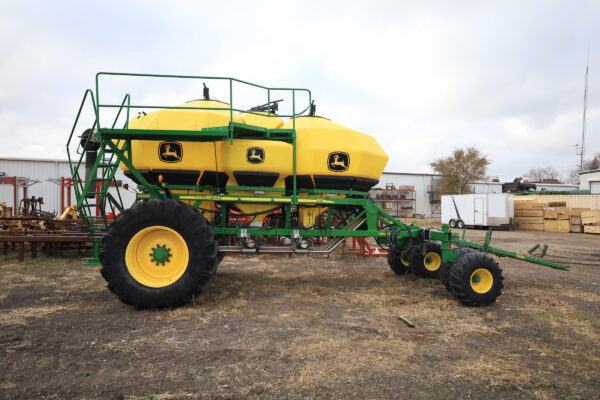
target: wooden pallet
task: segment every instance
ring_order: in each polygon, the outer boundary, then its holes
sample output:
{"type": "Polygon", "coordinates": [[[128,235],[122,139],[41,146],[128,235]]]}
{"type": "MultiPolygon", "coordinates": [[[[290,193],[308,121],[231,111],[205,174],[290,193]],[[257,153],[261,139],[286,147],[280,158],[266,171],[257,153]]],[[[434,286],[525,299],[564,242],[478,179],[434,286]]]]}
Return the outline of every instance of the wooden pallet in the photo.
{"type": "Polygon", "coordinates": [[[598,234],[600,234],[600,225],[584,225],[583,228],[585,233],[598,234]]]}

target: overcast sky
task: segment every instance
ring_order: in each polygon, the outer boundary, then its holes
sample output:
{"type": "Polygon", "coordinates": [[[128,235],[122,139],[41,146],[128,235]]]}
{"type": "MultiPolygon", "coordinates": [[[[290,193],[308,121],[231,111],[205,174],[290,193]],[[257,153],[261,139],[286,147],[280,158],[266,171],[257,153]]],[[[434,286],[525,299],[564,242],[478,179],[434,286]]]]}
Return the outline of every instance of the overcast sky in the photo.
{"type": "MultiPolygon", "coordinates": [[[[600,153],[600,2],[586,1],[319,1],[215,2],[193,1],[0,1],[0,156],[48,158],[67,158],[63,148],[85,89],[93,86],[96,71],[109,71],[231,76],[272,87],[305,87],[312,90],[318,114],[375,137],[391,156],[386,171],[430,172],[429,161],[449,153],[456,147],[475,145],[492,160],[487,175],[513,179],[536,167],[555,166],[565,177],[578,162],[574,145],[581,141],[584,77],[588,47],[590,68],[586,154],[600,153]]],[[[163,99],[171,105],[191,100],[187,91],[180,99],[163,99]]],[[[227,99],[228,94],[213,88],[211,96],[227,99]]]]}

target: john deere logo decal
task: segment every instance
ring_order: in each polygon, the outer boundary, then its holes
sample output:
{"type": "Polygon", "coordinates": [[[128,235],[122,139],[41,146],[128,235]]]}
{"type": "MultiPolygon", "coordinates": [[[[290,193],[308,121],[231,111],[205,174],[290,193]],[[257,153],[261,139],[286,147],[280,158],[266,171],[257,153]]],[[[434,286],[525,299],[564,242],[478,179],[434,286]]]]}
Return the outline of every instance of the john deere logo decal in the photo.
{"type": "Polygon", "coordinates": [[[183,152],[182,145],[177,142],[160,142],[158,150],[159,155],[159,159],[163,162],[172,163],[180,162],[183,156],[183,152]]]}
{"type": "Polygon", "coordinates": [[[328,170],[335,172],[340,172],[347,171],[349,167],[350,163],[350,158],[348,154],[344,152],[331,152],[328,157],[328,170]]]}
{"type": "Polygon", "coordinates": [[[252,147],[247,149],[247,161],[252,164],[259,164],[264,162],[265,157],[265,153],[263,148],[257,147],[252,147]]]}

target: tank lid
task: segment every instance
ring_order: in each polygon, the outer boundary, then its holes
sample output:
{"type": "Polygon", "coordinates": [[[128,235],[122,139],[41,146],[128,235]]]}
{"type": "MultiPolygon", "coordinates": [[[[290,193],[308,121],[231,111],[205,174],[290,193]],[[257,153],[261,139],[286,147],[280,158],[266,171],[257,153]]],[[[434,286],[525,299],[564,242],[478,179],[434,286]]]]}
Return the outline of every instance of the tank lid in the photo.
{"type": "Polygon", "coordinates": [[[229,105],[229,103],[214,99],[194,99],[192,100],[186,101],[186,105],[188,103],[199,101],[208,101],[220,103],[224,104],[229,105]]]}
{"type": "Polygon", "coordinates": [[[310,107],[309,113],[308,115],[298,116],[297,118],[303,117],[307,117],[322,118],[327,120],[331,120],[325,117],[319,116],[316,115],[316,107],[315,100],[312,100],[310,107]]]}
{"type": "MultiPolygon", "coordinates": [[[[315,116],[307,115],[302,115],[297,117],[296,118],[296,119],[303,118],[317,118],[324,119],[330,121],[331,121],[331,119],[321,116],[313,115],[315,116]]],[[[290,118],[293,119],[295,118],[290,118]]]]}
{"type": "Polygon", "coordinates": [[[278,110],[278,103],[283,101],[283,99],[281,99],[277,100],[271,101],[262,105],[257,106],[253,107],[248,110],[249,111],[263,112],[266,113],[270,111],[270,114],[276,114],[278,110]]]}

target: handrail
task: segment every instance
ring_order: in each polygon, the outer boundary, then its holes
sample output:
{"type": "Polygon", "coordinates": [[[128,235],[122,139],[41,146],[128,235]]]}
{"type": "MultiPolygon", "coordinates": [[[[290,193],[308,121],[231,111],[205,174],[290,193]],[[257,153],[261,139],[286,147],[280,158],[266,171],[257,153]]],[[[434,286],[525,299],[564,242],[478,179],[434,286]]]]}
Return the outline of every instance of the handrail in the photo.
{"type": "MultiPolygon", "coordinates": [[[[102,108],[118,108],[117,116],[112,125],[113,130],[124,107],[127,111],[127,119],[123,128],[127,129],[130,116],[130,109],[167,109],[190,110],[212,110],[229,111],[228,141],[233,142],[234,138],[234,112],[272,117],[283,117],[292,119],[292,133],[291,138],[293,150],[292,163],[293,167],[292,202],[296,205],[298,192],[296,174],[296,165],[297,161],[295,128],[296,118],[309,110],[312,102],[312,94],[309,89],[297,88],[272,88],[231,77],[218,77],[187,75],[155,74],[109,72],[98,72],[95,77],[95,99],[93,103],[96,119],[94,125],[102,135],[104,129],[101,125],[101,117],[100,112],[102,108]],[[227,81],[229,85],[229,102],[228,107],[195,107],[183,105],[179,106],[143,105],[131,104],[131,97],[129,93],[126,94],[121,104],[103,104],[100,99],[100,78],[109,76],[152,78],[167,78],[221,81],[227,81]],[[267,91],[267,113],[249,110],[243,110],[234,106],[234,93],[233,82],[267,91]],[[271,114],[271,91],[286,92],[291,92],[292,102],[292,109],[291,114],[271,114]],[[308,103],[301,111],[296,111],[296,92],[306,93],[308,97],[308,103]]],[[[81,110],[89,92],[93,99],[94,93],[88,89],[81,106],[75,124],[77,123],[81,110]]],[[[86,182],[81,191],[85,193],[90,190],[90,182],[86,182]]],[[[71,167],[73,176],[82,163],[83,153],[74,171],[71,167]]],[[[74,125],[67,146],[69,146],[75,127],[74,125]]],[[[87,139],[85,144],[90,140],[91,134],[87,139]]],[[[110,157],[111,163],[115,153],[110,157]]]]}
{"type": "MultiPolygon", "coordinates": [[[[97,191],[94,187],[92,178],[85,181],[86,177],[82,177],[80,171],[83,166],[83,162],[88,144],[93,138],[93,134],[88,135],[83,143],[80,140],[77,144],[78,159],[74,159],[71,154],[71,147],[75,133],[80,120],[83,109],[90,99],[91,100],[95,118],[91,128],[93,133],[99,126],[97,108],[98,103],[92,90],[88,89],[85,92],[78,111],[69,136],[66,147],[69,166],[74,182],[73,186],[78,200],[78,210],[88,223],[94,225],[88,219],[92,214],[92,209],[83,205],[88,203],[86,195],[91,191],[97,191]]],[[[123,205],[122,200],[117,187],[117,193],[119,200],[108,198],[112,197],[108,191],[110,187],[110,182],[106,184],[102,183],[102,188],[96,196],[98,205],[102,210],[102,217],[106,224],[105,211],[105,200],[107,199],[118,207],[123,205]]],[[[129,113],[130,95],[126,94],[112,124],[113,130],[118,122],[123,110],[127,110],[127,116],[124,126],[127,127],[129,119],[129,113]]],[[[92,169],[95,171],[100,168],[100,164],[113,164],[115,156],[113,152],[106,160],[105,157],[104,148],[100,148],[97,159],[92,169]]],[[[102,174],[100,181],[114,180],[114,173],[117,168],[107,168],[101,167],[102,174]]]]}
{"type": "MultiPolygon", "coordinates": [[[[75,120],[72,127],[66,146],[68,159],[72,175],[74,175],[74,171],[78,169],[83,158],[83,153],[79,160],[79,163],[77,164],[77,168],[73,169],[71,156],[70,155],[70,145],[82,111],[89,94],[91,99],[94,110],[96,113],[96,103],[94,99],[94,95],[91,89],[87,89],[85,92],[75,120]]],[[[98,121],[97,114],[96,115],[96,119],[95,123],[98,121]]]]}
{"type": "Polygon", "coordinates": [[[170,109],[213,110],[221,110],[230,112],[230,121],[233,121],[233,112],[239,112],[270,117],[279,117],[294,118],[294,129],[295,127],[295,118],[303,114],[310,109],[312,94],[310,90],[301,88],[271,88],[235,78],[227,77],[217,77],[186,75],[154,74],[128,73],[110,72],[98,72],[95,78],[97,103],[95,107],[98,121],[100,121],[100,108],[119,108],[123,105],[111,104],[102,104],[100,100],[100,76],[123,76],[138,77],[161,78],[194,79],[228,81],[230,92],[229,107],[224,107],[220,108],[216,107],[160,106],[140,105],[127,105],[128,112],[132,109],[148,108],[153,109],[170,109]],[[267,100],[269,101],[271,97],[271,91],[291,91],[293,99],[292,114],[282,114],[276,115],[270,113],[270,104],[269,102],[267,115],[261,113],[237,108],[233,107],[233,82],[235,82],[262,89],[267,90],[267,100]],[[297,114],[295,107],[295,96],[296,92],[304,92],[308,94],[308,105],[297,114]]]}

